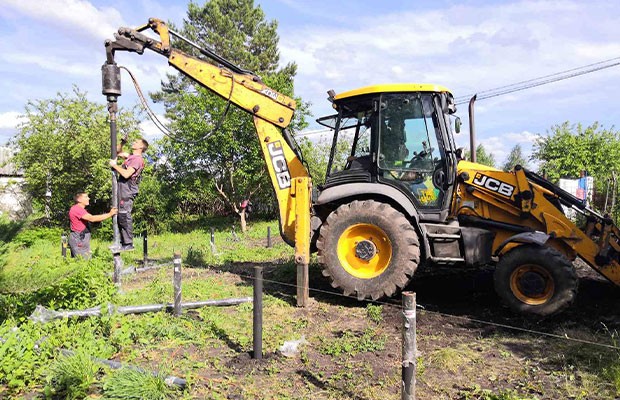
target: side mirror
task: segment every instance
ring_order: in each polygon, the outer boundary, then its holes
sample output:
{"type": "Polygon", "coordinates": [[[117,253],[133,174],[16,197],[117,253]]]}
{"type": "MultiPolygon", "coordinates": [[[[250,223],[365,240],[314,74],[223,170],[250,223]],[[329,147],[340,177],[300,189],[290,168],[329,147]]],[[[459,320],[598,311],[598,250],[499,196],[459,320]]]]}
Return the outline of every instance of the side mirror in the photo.
{"type": "Polygon", "coordinates": [[[462,125],[460,117],[456,117],[455,120],[455,133],[458,134],[460,133],[461,129],[461,125],[462,125]]]}

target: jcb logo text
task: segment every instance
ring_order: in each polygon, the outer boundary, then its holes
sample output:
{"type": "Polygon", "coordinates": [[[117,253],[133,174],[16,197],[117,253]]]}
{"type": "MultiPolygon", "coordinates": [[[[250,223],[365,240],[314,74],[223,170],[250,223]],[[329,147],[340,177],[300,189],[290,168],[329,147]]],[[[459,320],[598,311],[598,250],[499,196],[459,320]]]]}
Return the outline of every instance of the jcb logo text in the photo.
{"type": "Polygon", "coordinates": [[[476,172],[473,182],[475,184],[486,188],[490,190],[498,193],[509,198],[511,198],[514,191],[515,187],[509,184],[490,177],[476,172]]]}
{"type": "Polygon", "coordinates": [[[267,144],[267,148],[269,153],[279,187],[281,189],[285,189],[291,187],[291,179],[290,175],[282,147],[280,141],[275,141],[267,144]]]}

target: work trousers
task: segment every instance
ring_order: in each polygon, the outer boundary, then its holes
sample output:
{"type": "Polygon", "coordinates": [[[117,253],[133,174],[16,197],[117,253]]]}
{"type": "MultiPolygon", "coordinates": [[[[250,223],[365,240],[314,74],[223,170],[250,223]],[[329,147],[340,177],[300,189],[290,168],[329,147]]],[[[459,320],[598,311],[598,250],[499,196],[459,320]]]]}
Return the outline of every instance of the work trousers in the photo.
{"type": "Polygon", "coordinates": [[[71,231],[69,235],[69,239],[68,243],[70,248],[71,256],[75,258],[75,257],[80,256],[86,259],[90,259],[91,255],[90,245],[91,233],[86,231],[84,232],[77,232],[71,231]]]}
{"type": "Polygon", "coordinates": [[[133,244],[133,231],[132,216],[133,198],[128,199],[122,199],[119,201],[119,205],[117,218],[120,235],[121,243],[123,245],[129,245],[133,244]]]}

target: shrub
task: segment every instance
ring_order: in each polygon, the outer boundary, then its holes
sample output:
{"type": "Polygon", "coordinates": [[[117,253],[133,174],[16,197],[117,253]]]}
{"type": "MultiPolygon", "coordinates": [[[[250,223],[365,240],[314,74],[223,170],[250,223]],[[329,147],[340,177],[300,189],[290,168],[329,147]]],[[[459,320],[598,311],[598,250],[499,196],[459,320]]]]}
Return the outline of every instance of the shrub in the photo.
{"type": "Polygon", "coordinates": [[[16,269],[0,274],[0,306],[0,322],[12,317],[22,322],[34,310],[37,304],[53,309],[83,309],[107,303],[114,297],[116,291],[115,287],[106,273],[111,268],[106,261],[98,259],[87,261],[79,259],[57,259],[50,262],[43,260],[33,267],[29,268],[16,269]]]}

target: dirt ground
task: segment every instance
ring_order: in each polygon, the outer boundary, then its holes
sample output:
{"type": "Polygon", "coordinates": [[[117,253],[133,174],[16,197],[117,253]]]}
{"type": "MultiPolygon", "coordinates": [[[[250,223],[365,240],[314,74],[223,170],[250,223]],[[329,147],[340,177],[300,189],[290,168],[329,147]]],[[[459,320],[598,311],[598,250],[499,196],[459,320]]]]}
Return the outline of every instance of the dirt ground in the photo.
{"type": "MultiPolygon", "coordinates": [[[[418,399],[608,399],[618,396],[615,387],[598,377],[609,358],[618,360],[617,350],[586,344],[592,342],[611,345],[620,327],[620,291],[585,266],[577,265],[580,281],[578,296],[572,307],[559,315],[541,320],[530,319],[515,315],[501,305],[493,290],[492,269],[459,270],[450,268],[417,271],[414,282],[406,289],[416,292],[419,309],[417,315],[417,338],[418,358],[416,393],[418,399]],[[494,398],[489,394],[504,394],[494,398]]],[[[308,308],[292,308],[290,317],[305,321],[304,335],[308,342],[297,356],[287,358],[277,352],[265,354],[263,360],[255,360],[232,341],[226,346],[209,348],[207,352],[191,346],[165,354],[168,360],[192,357],[205,360],[205,367],[196,372],[198,377],[192,383],[191,394],[197,398],[248,399],[400,399],[402,314],[396,299],[383,303],[383,322],[376,324],[365,317],[367,303],[342,297],[332,289],[316,268],[311,268],[311,301],[308,308]],[[350,335],[362,337],[369,327],[386,342],[383,349],[333,356],[320,351],[321,344],[350,335]]],[[[281,280],[277,267],[267,265],[265,271],[265,292],[295,305],[294,287],[271,282],[281,280]]],[[[252,263],[228,265],[223,274],[231,284],[244,284],[252,263]]],[[[135,282],[148,281],[148,275],[143,275],[135,282]]],[[[192,318],[199,318],[198,313],[188,312],[192,318]]],[[[200,269],[199,274],[216,273],[200,269]]]]}

